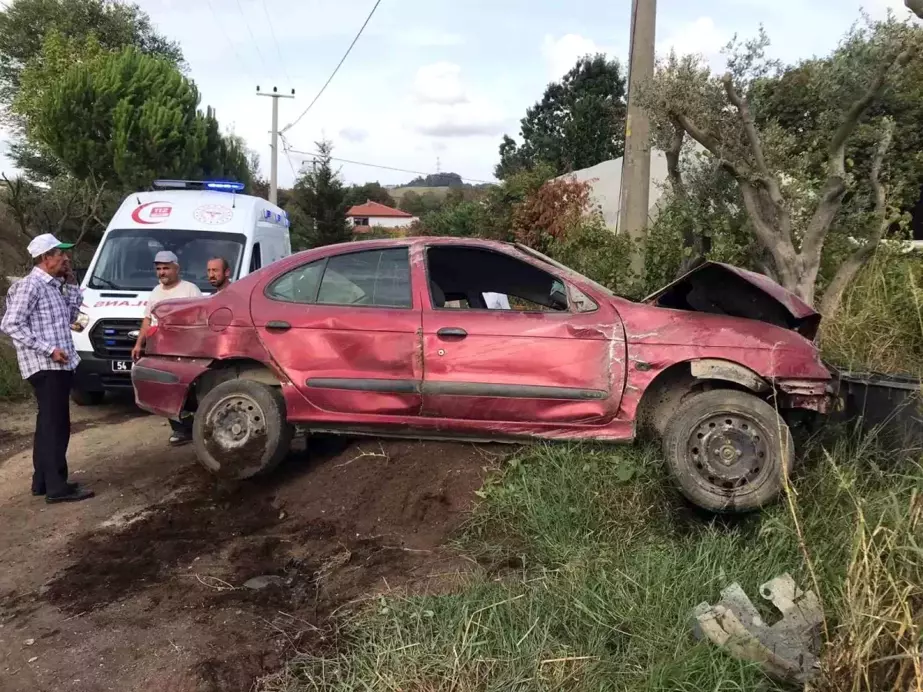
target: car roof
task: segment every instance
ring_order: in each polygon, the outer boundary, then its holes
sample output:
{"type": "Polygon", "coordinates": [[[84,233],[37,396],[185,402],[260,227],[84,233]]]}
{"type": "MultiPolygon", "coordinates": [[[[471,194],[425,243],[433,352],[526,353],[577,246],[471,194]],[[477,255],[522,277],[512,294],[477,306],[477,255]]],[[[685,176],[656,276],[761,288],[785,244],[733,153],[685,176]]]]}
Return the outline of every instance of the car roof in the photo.
{"type": "Polygon", "coordinates": [[[406,247],[423,244],[430,245],[466,245],[498,250],[517,251],[516,245],[509,242],[471,238],[446,237],[438,236],[411,236],[413,237],[390,238],[353,241],[317,247],[296,253],[292,256],[339,254],[346,252],[393,247],[406,247]]]}

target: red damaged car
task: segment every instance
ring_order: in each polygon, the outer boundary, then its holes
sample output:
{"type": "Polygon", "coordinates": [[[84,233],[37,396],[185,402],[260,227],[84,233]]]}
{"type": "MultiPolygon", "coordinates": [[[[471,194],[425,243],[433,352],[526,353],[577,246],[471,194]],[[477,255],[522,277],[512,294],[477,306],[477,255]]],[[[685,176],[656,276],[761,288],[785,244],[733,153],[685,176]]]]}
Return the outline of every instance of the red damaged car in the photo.
{"type": "Polygon", "coordinates": [[[295,254],[253,273],[213,297],[167,301],[155,309],[157,323],[132,374],[138,406],[173,420],[194,414],[193,438],[197,457],[212,472],[241,479],[272,469],[285,456],[295,431],[488,441],[557,440],[633,441],[643,426],[661,437],[672,476],[689,500],[712,511],[750,511],[776,498],[782,486],[783,469],[792,467],[793,445],[789,425],[799,413],[825,413],[831,401],[831,377],[812,342],[821,318],[813,309],[766,277],[726,265],[708,262],[641,303],[631,302],[523,245],[455,238],[410,238],[345,243],[295,254]],[[487,309],[485,294],[504,295],[511,309],[487,309]]]}

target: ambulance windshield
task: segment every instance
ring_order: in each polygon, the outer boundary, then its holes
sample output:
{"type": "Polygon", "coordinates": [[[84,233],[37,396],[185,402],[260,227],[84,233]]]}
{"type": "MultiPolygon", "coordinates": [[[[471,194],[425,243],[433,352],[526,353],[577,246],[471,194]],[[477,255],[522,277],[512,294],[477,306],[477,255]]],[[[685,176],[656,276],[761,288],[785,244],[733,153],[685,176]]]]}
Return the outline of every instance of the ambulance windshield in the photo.
{"type": "Polygon", "coordinates": [[[87,284],[88,288],[106,290],[150,291],[158,284],[153,262],[155,254],[162,250],[170,250],[177,255],[180,265],[180,278],[194,283],[204,292],[210,292],[214,290],[208,281],[206,269],[208,260],[214,257],[223,257],[232,269],[232,280],[237,278],[246,238],[243,234],[207,231],[175,230],[159,228],[147,229],[113,230],[105,238],[97,261],[87,284]]]}

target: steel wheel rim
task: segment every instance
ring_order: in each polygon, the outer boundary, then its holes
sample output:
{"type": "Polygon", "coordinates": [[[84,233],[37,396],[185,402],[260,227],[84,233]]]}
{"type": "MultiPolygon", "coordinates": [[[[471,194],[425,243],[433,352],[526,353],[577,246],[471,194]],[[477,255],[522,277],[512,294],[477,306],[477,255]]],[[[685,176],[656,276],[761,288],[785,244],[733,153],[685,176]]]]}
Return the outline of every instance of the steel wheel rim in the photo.
{"type": "Polygon", "coordinates": [[[687,440],[686,452],[695,482],[712,492],[741,494],[754,491],[771,470],[770,436],[764,428],[750,416],[734,413],[725,412],[711,414],[702,418],[692,428],[687,440]]]}
{"type": "Polygon", "coordinates": [[[264,412],[256,400],[245,394],[231,394],[218,401],[209,413],[206,423],[211,439],[222,451],[231,452],[249,447],[257,440],[265,445],[266,431],[266,421],[264,412]]]}

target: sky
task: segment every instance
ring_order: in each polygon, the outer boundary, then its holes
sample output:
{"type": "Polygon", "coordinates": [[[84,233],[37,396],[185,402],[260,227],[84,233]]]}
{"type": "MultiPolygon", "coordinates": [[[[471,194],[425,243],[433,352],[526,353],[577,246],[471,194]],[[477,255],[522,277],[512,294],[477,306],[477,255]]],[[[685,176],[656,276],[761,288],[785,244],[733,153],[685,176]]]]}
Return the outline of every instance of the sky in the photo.
{"type": "MultiPolygon", "coordinates": [[[[503,133],[518,137],[519,122],[528,107],[540,99],[547,84],[560,78],[583,53],[605,52],[627,65],[631,0],[467,0],[463,3],[440,0],[382,0],[349,56],[315,105],[296,123],[336,67],[376,0],[137,0],[160,32],[179,42],[202,97],[202,107],[213,106],[224,129],[242,136],[260,157],[262,170],[268,179],[270,160],[271,98],[257,97],[256,88],[295,94],[295,98],[279,100],[280,126],[291,149],[311,153],[320,139],[331,140],[341,174],[346,183],[402,184],[419,174],[453,171],[472,182],[491,181],[503,133]],[[406,170],[398,171],[358,164],[362,163],[406,170]]],[[[773,43],[769,53],[788,62],[828,53],[864,10],[878,18],[890,8],[905,17],[904,0],[658,0],[656,52],[700,53],[717,69],[722,69],[720,50],[736,32],[741,38],[754,36],[762,23],[773,43]]],[[[288,188],[307,155],[279,151],[279,185],[288,188]]],[[[11,162],[0,156],[0,171],[14,172],[11,162]]]]}

